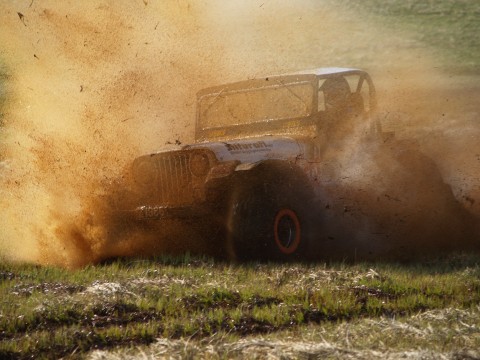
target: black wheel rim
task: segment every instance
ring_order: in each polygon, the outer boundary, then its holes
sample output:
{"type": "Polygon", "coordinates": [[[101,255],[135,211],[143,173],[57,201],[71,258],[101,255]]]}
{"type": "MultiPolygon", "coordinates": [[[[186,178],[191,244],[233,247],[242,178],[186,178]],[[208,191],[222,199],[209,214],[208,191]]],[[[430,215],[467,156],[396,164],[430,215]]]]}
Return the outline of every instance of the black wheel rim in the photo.
{"type": "Polygon", "coordinates": [[[301,236],[301,232],[300,223],[296,214],[293,210],[289,209],[281,209],[277,214],[275,218],[274,228],[274,232],[275,242],[279,250],[283,253],[288,255],[293,253],[298,247],[300,243],[301,236]]]}

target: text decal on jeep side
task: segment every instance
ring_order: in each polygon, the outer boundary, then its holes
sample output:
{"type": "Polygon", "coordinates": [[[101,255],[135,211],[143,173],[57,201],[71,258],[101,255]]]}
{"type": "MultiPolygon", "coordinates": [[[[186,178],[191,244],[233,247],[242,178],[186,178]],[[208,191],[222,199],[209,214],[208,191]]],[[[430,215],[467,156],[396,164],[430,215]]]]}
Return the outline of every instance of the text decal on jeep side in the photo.
{"type": "Polygon", "coordinates": [[[271,151],[272,145],[273,144],[267,144],[266,142],[262,141],[256,141],[258,142],[248,143],[225,143],[226,146],[228,151],[233,154],[239,152],[243,152],[250,153],[254,152],[271,151]]]}

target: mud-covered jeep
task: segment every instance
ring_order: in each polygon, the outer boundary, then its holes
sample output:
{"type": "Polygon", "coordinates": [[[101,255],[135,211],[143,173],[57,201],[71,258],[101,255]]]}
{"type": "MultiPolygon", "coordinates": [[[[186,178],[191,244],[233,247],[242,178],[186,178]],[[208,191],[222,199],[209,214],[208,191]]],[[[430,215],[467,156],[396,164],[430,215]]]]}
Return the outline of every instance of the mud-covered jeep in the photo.
{"type": "Polygon", "coordinates": [[[138,221],[161,221],[169,219],[197,218],[201,222],[211,222],[212,228],[223,229],[220,245],[227,256],[242,260],[249,259],[284,260],[297,258],[307,253],[312,230],[318,221],[317,201],[322,190],[318,177],[318,167],[328,146],[341,142],[346,129],[354,126],[353,122],[366,122],[376,105],[374,86],[368,74],[362,70],[341,68],[321,68],[314,70],[250,80],[203,89],[197,95],[195,143],[167,151],[161,151],[136,158],[133,163],[132,172],[135,184],[135,202],[131,205],[138,221]]]}

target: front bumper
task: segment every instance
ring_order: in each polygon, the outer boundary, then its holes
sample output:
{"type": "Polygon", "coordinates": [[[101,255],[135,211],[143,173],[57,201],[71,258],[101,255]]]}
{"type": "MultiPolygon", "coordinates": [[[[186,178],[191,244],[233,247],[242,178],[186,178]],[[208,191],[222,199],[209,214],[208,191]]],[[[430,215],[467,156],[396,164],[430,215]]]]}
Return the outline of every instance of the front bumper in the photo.
{"type": "Polygon", "coordinates": [[[173,207],[167,206],[139,206],[132,210],[123,210],[117,211],[125,217],[138,221],[157,220],[177,219],[198,218],[208,215],[208,211],[206,207],[198,206],[173,207]]]}

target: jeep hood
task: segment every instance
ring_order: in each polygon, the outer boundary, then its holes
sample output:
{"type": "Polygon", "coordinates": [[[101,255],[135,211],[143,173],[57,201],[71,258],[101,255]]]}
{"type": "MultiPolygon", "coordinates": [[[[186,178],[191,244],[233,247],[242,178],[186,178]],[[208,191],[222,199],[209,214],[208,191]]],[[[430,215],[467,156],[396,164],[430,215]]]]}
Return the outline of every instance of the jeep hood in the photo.
{"type": "Polygon", "coordinates": [[[305,153],[305,147],[302,143],[295,139],[290,137],[283,137],[268,136],[264,137],[258,137],[245,139],[220,142],[211,142],[183,146],[183,150],[203,148],[211,149],[219,161],[239,161],[242,163],[253,163],[264,160],[271,159],[294,160],[305,153]]]}

